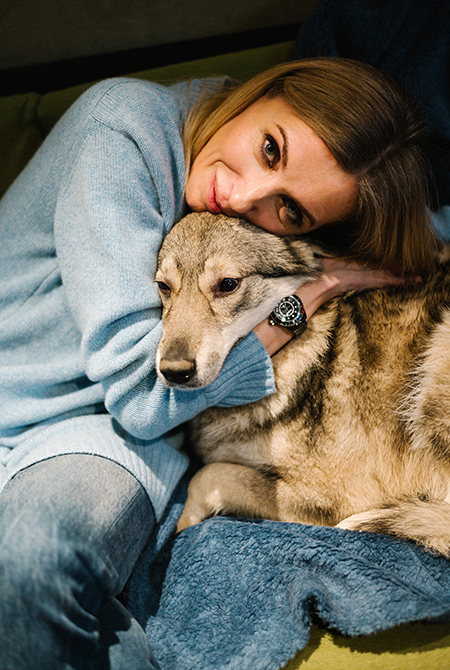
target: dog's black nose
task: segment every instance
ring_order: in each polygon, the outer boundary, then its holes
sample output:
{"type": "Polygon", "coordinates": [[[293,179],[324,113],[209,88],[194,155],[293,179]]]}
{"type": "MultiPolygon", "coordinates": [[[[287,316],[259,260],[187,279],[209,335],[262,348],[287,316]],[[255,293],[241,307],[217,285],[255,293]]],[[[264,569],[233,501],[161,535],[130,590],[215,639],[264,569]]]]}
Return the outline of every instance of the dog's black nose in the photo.
{"type": "Polygon", "coordinates": [[[160,366],[159,366],[161,374],[171,383],[179,385],[184,385],[192,378],[196,370],[195,361],[187,360],[172,360],[164,359],[160,361],[160,366]]]}

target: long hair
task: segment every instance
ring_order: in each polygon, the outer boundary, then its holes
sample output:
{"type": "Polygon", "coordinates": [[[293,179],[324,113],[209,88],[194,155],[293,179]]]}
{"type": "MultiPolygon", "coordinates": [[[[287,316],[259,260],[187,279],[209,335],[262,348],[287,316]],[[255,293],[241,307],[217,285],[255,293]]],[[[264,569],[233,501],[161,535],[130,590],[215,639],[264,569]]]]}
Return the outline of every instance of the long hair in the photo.
{"type": "Polygon", "coordinates": [[[328,148],[340,167],[356,179],[358,186],[358,199],[356,209],[350,218],[354,233],[349,253],[378,267],[389,268],[399,266],[404,273],[427,272],[433,265],[438,244],[427,211],[430,199],[431,172],[424,151],[426,131],[412,98],[384,73],[364,63],[340,58],[312,58],[278,65],[232,90],[222,90],[214,97],[200,103],[188,119],[185,130],[185,146],[188,170],[198,154],[217,130],[263,96],[283,98],[297,116],[311,127],[328,148]]]}

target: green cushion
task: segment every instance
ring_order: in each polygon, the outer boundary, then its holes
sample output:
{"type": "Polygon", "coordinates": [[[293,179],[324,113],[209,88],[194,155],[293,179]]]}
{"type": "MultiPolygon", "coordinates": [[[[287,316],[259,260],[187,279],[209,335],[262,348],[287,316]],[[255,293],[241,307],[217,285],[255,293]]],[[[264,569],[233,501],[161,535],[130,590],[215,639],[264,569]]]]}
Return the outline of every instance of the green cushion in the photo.
{"type": "Polygon", "coordinates": [[[346,638],[323,631],[314,626],[307,647],[296,655],[286,666],[284,670],[445,670],[450,667],[450,624],[407,624],[394,629],[366,637],[346,638]]]}

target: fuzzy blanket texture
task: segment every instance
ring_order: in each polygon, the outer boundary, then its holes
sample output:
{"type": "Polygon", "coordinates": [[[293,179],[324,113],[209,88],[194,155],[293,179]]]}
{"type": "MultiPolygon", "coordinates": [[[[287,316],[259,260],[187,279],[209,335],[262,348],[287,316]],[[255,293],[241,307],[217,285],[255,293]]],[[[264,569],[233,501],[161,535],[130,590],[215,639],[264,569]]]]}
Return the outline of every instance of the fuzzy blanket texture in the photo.
{"type": "Polygon", "coordinates": [[[299,58],[325,56],[350,58],[368,63],[384,71],[412,94],[421,110],[429,131],[429,145],[428,156],[434,172],[438,192],[439,206],[450,205],[450,0],[346,0],[323,0],[301,28],[297,38],[295,57],[299,58]]]}
{"type": "Polygon", "coordinates": [[[175,536],[175,527],[185,499],[187,483],[186,479],[174,495],[165,518],[141,559],[129,584],[129,609],[145,629],[161,670],[279,670],[307,643],[312,622],[345,636],[365,635],[388,629],[403,623],[425,621],[450,622],[450,561],[424,551],[411,543],[380,535],[263,520],[243,520],[219,517],[190,528],[175,536]]]}

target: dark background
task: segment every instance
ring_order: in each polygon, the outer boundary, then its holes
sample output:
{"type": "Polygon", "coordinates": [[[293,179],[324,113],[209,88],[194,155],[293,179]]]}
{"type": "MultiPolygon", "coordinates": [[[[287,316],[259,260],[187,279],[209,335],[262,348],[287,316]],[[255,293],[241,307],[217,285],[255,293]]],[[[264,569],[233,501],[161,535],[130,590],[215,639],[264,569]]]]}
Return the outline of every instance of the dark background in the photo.
{"type": "Polygon", "coordinates": [[[319,0],[0,0],[0,94],[5,95],[36,90],[41,93],[113,75],[121,75],[171,64],[295,39],[299,26],[317,5],[319,0]]]}

